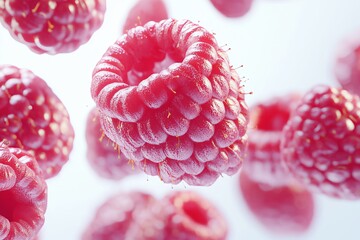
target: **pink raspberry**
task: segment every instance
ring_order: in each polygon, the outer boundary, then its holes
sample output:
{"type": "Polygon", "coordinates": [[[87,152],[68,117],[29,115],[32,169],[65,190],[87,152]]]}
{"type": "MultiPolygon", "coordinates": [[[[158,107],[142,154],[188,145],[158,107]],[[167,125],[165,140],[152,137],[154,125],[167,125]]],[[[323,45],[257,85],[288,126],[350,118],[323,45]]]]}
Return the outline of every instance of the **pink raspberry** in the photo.
{"type": "Polygon", "coordinates": [[[152,21],[158,22],[159,21],[168,18],[168,14],[166,5],[164,1],[162,0],[137,0],[137,1],[130,10],[124,24],[123,29],[123,33],[126,33],[129,29],[146,24],[147,22],[152,21]]]}
{"type": "Polygon", "coordinates": [[[357,95],[353,95],[345,90],[327,86],[317,86],[312,89],[303,97],[284,128],[281,146],[282,156],[287,167],[294,177],[314,190],[319,191],[330,196],[345,199],[360,199],[360,150],[360,100],[357,95]]]}
{"type": "Polygon", "coordinates": [[[45,81],[27,69],[22,69],[9,65],[0,65],[0,139],[7,141],[9,146],[21,148],[28,151],[34,155],[43,172],[45,178],[49,178],[58,174],[64,164],[68,161],[70,153],[73,147],[74,131],[69,119],[68,113],[65,107],[61,101],[48,86],[45,81]]]}
{"type": "Polygon", "coordinates": [[[92,108],[87,117],[86,130],[87,158],[91,166],[96,172],[100,176],[108,179],[117,180],[121,179],[129,175],[133,174],[138,173],[132,165],[132,162],[127,159],[122,153],[119,148],[117,144],[110,140],[104,133],[101,127],[99,117],[99,113],[96,108],[92,108]]]}
{"type": "Polygon", "coordinates": [[[102,204],[97,210],[94,217],[89,224],[82,237],[82,240],[111,240],[109,239],[135,240],[127,237],[128,231],[134,221],[135,215],[143,213],[156,200],[150,194],[134,191],[136,192],[119,193],[111,197],[102,204]]]}
{"type": "Polygon", "coordinates": [[[41,229],[44,223],[44,216],[47,206],[47,186],[37,163],[31,154],[18,148],[10,148],[2,143],[0,145],[0,200],[1,204],[0,209],[0,239],[13,240],[24,240],[33,239],[41,229]]]}
{"type": "Polygon", "coordinates": [[[251,212],[262,225],[268,230],[275,233],[287,235],[288,234],[296,234],[305,233],[310,227],[313,221],[314,215],[314,202],[313,195],[306,189],[295,183],[274,187],[252,180],[247,173],[243,172],[240,175],[240,190],[247,206],[251,212]]]}
{"type": "Polygon", "coordinates": [[[250,125],[248,133],[248,145],[247,152],[244,164],[244,169],[253,180],[275,186],[279,186],[288,182],[290,177],[288,171],[281,160],[280,145],[282,130],[288,120],[292,110],[294,109],[295,105],[300,100],[300,95],[294,93],[273,98],[256,104],[250,108],[250,125]]]}
{"type": "Polygon", "coordinates": [[[212,185],[221,174],[233,175],[241,168],[246,139],[247,113],[242,82],[235,70],[231,69],[226,53],[218,46],[213,35],[202,27],[187,20],[166,19],[159,22],[152,22],[132,29],[118,39],[107,51],[94,69],[91,94],[101,112],[102,126],[106,135],[119,145],[125,156],[133,160],[147,174],[160,176],[163,182],[176,184],[183,180],[191,185],[212,185]]]}
{"type": "Polygon", "coordinates": [[[13,38],[29,47],[33,51],[40,54],[42,53],[53,54],[73,52],[79,47],[89,41],[94,32],[102,26],[106,4],[106,0],[94,0],[90,1],[82,0],[23,0],[0,0],[0,21],[8,30],[13,38]]]}
{"type": "Polygon", "coordinates": [[[223,240],[227,239],[228,229],[227,221],[215,205],[205,198],[195,192],[187,191],[177,191],[169,194],[159,201],[149,207],[143,214],[139,215],[134,223],[133,228],[130,228],[129,233],[130,239],[135,240],[166,240],[170,239],[177,240],[223,240]]]}
{"type": "Polygon", "coordinates": [[[355,94],[360,95],[360,38],[356,36],[343,42],[341,46],[336,60],[335,67],[335,75],[337,80],[344,89],[349,91],[355,94]]]}
{"type": "Polygon", "coordinates": [[[253,4],[253,0],[209,0],[212,4],[220,13],[226,17],[231,18],[236,18],[241,17],[248,13],[250,10],[253,4]]]}

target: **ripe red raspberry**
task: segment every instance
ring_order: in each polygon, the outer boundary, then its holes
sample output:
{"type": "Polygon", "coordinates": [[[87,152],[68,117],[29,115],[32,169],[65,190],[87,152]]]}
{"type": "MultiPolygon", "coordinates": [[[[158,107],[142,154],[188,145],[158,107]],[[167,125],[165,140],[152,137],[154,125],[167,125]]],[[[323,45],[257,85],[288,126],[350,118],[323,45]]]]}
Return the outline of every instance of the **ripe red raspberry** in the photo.
{"type": "Polygon", "coordinates": [[[202,27],[187,20],[168,19],[158,22],[149,22],[142,27],[133,28],[117,40],[107,51],[94,69],[91,90],[92,96],[102,113],[102,126],[107,136],[119,145],[124,154],[148,174],[159,175],[163,182],[176,184],[183,180],[191,185],[211,185],[222,174],[232,175],[241,168],[246,138],[247,116],[247,107],[245,103],[242,82],[235,70],[231,69],[226,53],[218,46],[213,35],[202,27]]]}
{"type": "Polygon", "coordinates": [[[290,176],[287,169],[281,160],[280,145],[282,130],[289,118],[291,111],[295,108],[295,104],[299,101],[300,95],[294,93],[273,98],[256,104],[250,108],[250,121],[248,135],[248,145],[247,152],[244,163],[244,169],[253,180],[275,186],[286,184],[289,180],[290,176]]]}
{"type": "Polygon", "coordinates": [[[143,213],[155,200],[150,194],[139,192],[129,192],[127,193],[119,193],[111,197],[102,204],[97,210],[94,217],[84,232],[81,240],[108,240],[112,239],[133,240],[127,236],[129,228],[133,224],[135,215],[143,213]]]}
{"type": "Polygon", "coordinates": [[[132,164],[122,153],[119,148],[118,145],[108,138],[104,133],[101,127],[99,117],[99,113],[97,109],[93,108],[89,113],[87,118],[86,129],[87,157],[90,164],[99,176],[109,179],[118,180],[123,178],[129,175],[137,173],[132,164]]]}
{"type": "Polygon", "coordinates": [[[58,0],[0,0],[0,21],[8,30],[13,38],[29,47],[33,51],[40,54],[45,53],[51,54],[66,53],[74,51],[89,40],[95,31],[102,25],[103,21],[106,3],[105,0],[94,0],[90,1],[82,0],[68,0],[64,1],[58,0]]]}
{"type": "Polygon", "coordinates": [[[247,206],[251,212],[262,225],[267,229],[272,232],[280,234],[298,234],[306,232],[311,226],[314,216],[314,201],[313,196],[309,191],[297,184],[292,184],[274,187],[253,181],[244,171],[240,175],[240,190],[243,198],[247,206]]]}
{"type": "Polygon", "coordinates": [[[22,69],[9,65],[0,65],[0,139],[5,140],[13,147],[18,147],[29,151],[34,155],[42,170],[45,178],[49,178],[58,174],[62,167],[67,161],[73,146],[74,131],[70,122],[68,113],[65,107],[60,100],[47,85],[45,81],[27,69],[22,69]]]}
{"type": "Polygon", "coordinates": [[[348,91],[327,86],[317,86],[304,95],[283,130],[283,136],[281,146],[282,156],[290,172],[300,181],[313,189],[334,197],[346,199],[360,199],[360,150],[360,100],[358,96],[350,94],[348,91]]]}
{"type": "Polygon", "coordinates": [[[336,78],[342,87],[342,88],[358,95],[360,95],[360,37],[355,37],[343,42],[338,54],[335,65],[335,72],[336,78]]]}
{"type": "Polygon", "coordinates": [[[41,172],[39,167],[31,154],[18,148],[9,148],[2,143],[0,146],[0,207],[0,239],[15,240],[26,240],[34,238],[42,227],[44,223],[44,216],[47,206],[47,186],[41,172]]]}
{"type": "Polygon", "coordinates": [[[223,15],[229,18],[236,18],[244,16],[245,14],[249,12],[252,6],[253,2],[253,0],[210,0],[210,1],[217,10],[223,15]]]}
{"type": "Polygon", "coordinates": [[[228,231],[228,227],[227,222],[224,217],[214,204],[195,192],[187,191],[177,191],[169,194],[159,201],[149,206],[143,214],[137,216],[133,226],[129,230],[129,239],[136,240],[166,240],[170,239],[183,240],[223,240],[227,239],[228,231]]]}
{"type": "Polygon", "coordinates": [[[150,21],[154,21],[157,22],[168,18],[168,15],[167,8],[164,1],[162,0],[138,0],[135,4],[130,10],[127,17],[123,27],[123,33],[125,33],[130,29],[134,27],[143,25],[150,21]]]}

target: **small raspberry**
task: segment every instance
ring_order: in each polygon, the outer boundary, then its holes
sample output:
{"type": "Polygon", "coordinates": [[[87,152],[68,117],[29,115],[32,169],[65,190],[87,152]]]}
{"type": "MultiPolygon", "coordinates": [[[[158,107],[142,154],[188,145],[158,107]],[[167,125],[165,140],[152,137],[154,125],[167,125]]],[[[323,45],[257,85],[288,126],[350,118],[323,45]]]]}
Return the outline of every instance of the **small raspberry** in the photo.
{"type": "Polygon", "coordinates": [[[327,86],[317,86],[311,90],[301,99],[299,104],[284,127],[281,148],[282,156],[287,167],[294,177],[311,188],[333,197],[348,199],[360,199],[360,101],[359,96],[351,94],[345,90],[327,86]]]}
{"type": "Polygon", "coordinates": [[[107,51],[94,69],[91,94],[101,112],[102,126],[106,135],[119,145],[125,156],[133,160],[147,174],[159,176],[164,182],[176,184],[183,180],[191,185],[212,185],[221,174],[233,175],[241,168],[246,139],[247,113],[242,82],[235,70],[231,69],[226,53],[218,46],[213,35],[202,27],[187,20],[166,19],[159,22],[149,22],[143,26],[139,26],[130,30],[116,41],[107,51]]]}
{"type": "Polygon", "coordinates": [[[296,234],[305,233],[311,226],[314,216],[314,202],[313,195],[307,190],[297,184],[292,184],[275,187],[256,182],[249,177],[247,173],[243,172],[240,175],[240,190],[247,206],[251,212],[262,225],[269,231],[280,234],[296,234]]]}
{"type": "Polygon", "coordinates": [[[43,53],[52,54],[65,53],[74,51],[89,40],[95,31],[102,25],[106,6],[106,0],[68,0],[64,1],[60,0],[0,0],[0,21],[8,30],[13,38],[29,47],[33,51],[40,54],[43,53]]]}
{"type": "Polygon", "coordinates": [[[217,10],[223,15],[229,18],[236,18],[241,17],[248,13],[250,10],[253,4],[253,0],[210,0],[210,1],[217,10]]]}
{"type": "Polygon", "coordinates": [[[135,240],[166,240],[170,239],[177,240],[227,240],[228,228],[227,222],[222,214],[215,206],[215,205],[197,193],[189,191],[177,191],[169,194],[159,201],[149,206],[143,214],[137,216],[133,226],[129,230],[130,239],[135,240]]]}
{"type": "Polygon", "coordinates": [[[65,107],[60,100],[49,87],[46,82],[27,69],[22,69],[9,65],[0,65],[0,139],[8,142],[9,146],[21,148],[30,151],[38,162],[43,172],[45,178],[49,178],[58,174],[62,167],[67,161],[73,146],[74,131],[70,122],[68,113],[65,107]]]}
{"type": "Polygon", "coordinates": [[[244,163],[244,169],[253,180],[275,186],[286,184],[289,180],[289,175],[288,171],[281,160],[280,145],[282,130],[289,118],[291,111],[295,108],[295,104],[299,101],[300,95],[294,93],[277,97],[258,103],[250,108],[250,125],[248,133],[248,145],[246,157],[244,163]]]}
{"type": "Polygon", "coordinates": [[[141,26],[145,24],[150,21],[154,21],[157,22],[168,18],[168,15],[167,8],[164,1],[162,0],[137,0],[137,1],[134,6],[130,9],[127,17],[123,27],[123,33],[126,33],[128,30],[137,26],[141,26]]]}
{"type": "Polygon", "coordinates": [[[127,237],[128,231],[134,220],[135,214],[140,214],[147,209],[149,205],[153,203],[156,200],[149,194],[141,192],[131,192],[125,193],[121,192],[111,197],[102,204],[97,210],[94,217],[84,232],[81,240],[111,240],[109,239],[135,240],[127,237]]]}
{"type": "Polygon", "coordinates": [[[335,75],[337,80],[344,89],[355,94],[360,95],[360,37],[355,37],[345,41],[342,44],[337,57],[335,65],[335,75]]]}
{"type": "Polygon", "coordinates": [[[122,153],[119,148],[117,144],[110,140],[104,133],[101,127],[99,117],[99,113],[97,109],[93,108],[89,113],[87,118],[86,129],[87,157],[90,164],[99,176],[109,179],[118,180],[123,178],[129,175],[137,173],[131,164],[132,162],[127,159],[122,153]]]}
{"type": "Polygon", "coordinates": [[[41,172],[39,167],[31,154],[18,148],[9,148],[2,143],[0,146],[0,207],[0,239],[15,240],[25,240],[32,239],[38,234],[44,223],[44,216],[47,206],[47,186],[41,172]]]}

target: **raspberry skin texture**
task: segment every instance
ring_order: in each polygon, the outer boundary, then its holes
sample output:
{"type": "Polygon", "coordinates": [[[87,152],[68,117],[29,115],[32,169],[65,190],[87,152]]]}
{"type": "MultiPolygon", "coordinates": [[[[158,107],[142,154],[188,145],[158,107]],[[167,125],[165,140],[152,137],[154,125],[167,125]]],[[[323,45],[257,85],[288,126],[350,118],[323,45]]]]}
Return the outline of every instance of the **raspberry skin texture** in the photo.
{"type": "Polygon", "coordinates": [[[56,176],[60,171],[63,166],[68,160],[73,147],[74,130],[71,124],[67,110],[61,101],[48,86],[45,81],[29,70],[10,65],[0,65],[0,139],[6,141],[10,147],[17,147],[31,152],[42,169],[43,174],[46,179],[56,176]]]}
{"type": "Polygon", "coordinates": [[[10,148],[2,143],[0,147],[0,200],[1,204],[0,209],[0,239],[13,240],[26,240],[35,238],[42,227],[44,223],[45,219],[44,215],[47,207],[47,185],[41,173],[41,170],[32,155],[22,149],[16,148],[10,148]]]}
{"type": "Polygon", "coordinates": [[[4,27],[8,30],[14,39],[26,45],[34,52],[40,54],[46,53],[52,55],[73,52],[81,46],[89,41],[92,36],[102,25],[106,8],[106,0],[65,0],[29,0],[25,1],[21,0],[0,0],[0,21],[4,27]]]}
{"type": "Polygon", "coordinates": [[[101,177],[112,180],[119,180],[125,177],[139,172],[134,169],[132,162],[127,159],[122,153],[119,148],[118,145],[108,138],[104,133],[101,127],[99,116],[99,112],[96,108],[92,108],[89,113],[87,118],[86,129],[87,157],[90,165],[95,172],[101,177]]]}
{"type": "Polygon", "coordinates": [[[253,0],[210,0],[211,4],[216,8],[219,13],[228,18],[238,18],[243,16],[247,14],[250,10],[253,4],[253,0]]]}
{"type": "Polygon", "coordinates": [[[149,207],[146,212],[137,216],[137,219],[129,230],[130,239],[135,240],[165,240],[169,239],[184,240],[223,240],[227,239],[228,231],[228,223],[222,214],[213,203],[204,197],[197,193],[192,191],[176,191],[170,193],[149,207]]]}
{"type": "Polygon", "coordinates": [[[277,186],[275,187],[257,182],[251,179],[247,173],[241,172],[239,180],[240,192],[249,210],[262,225],[264,228],[273,233],[281,235],[294,235],[303,234],[309,230],[313,222],[315,209],[315,202],[312,193],[300,185],[295,182],[288,183],[288,185],[277,186]]]}
{"type": "Polygon", "coordinates": [[[137,214],[143,214],[146,210],[156,199],[150,194],[143,192],[133,191],[135,192],[121,192],[112,196],[108,199],[97,209],[95,214],[89,225],[85,230],[82,236],[81,240],[110,240],[112,239],[135,240],[128,237],[129,229],[133,223],[134,219],[137,214]]]}
{"type": "Polygon", "coordinates": [[[335,63],[335,76],[337,81],[342,88],[354,94],[360,95],[360,39],[357,34],[341,43],[340,49],[338,51],[335,63]]]}
{"type": "Polygon", "coordinates": [[[280,146],[282,130],[289,118],[291,113],[300,99],[300,94],[296,93],[292,93],[281,96],[277,96],[257,103],[251,107],[249,112],[250,120],[248,131],[248,144],[246,158],[245,156],[243,171],[246,171],[251,178],[256,181],[274,186],[279,186],[287,183],[290,179],[290,175],[287,169],[281,159],[280,146]]]}
{"type": "Polygon", "coordinates": [[[335,198],[354,200],[360,198],[360,115],[360,100],[357,95],[353,95],[344,89],[332,87],[324,85],[319,85],[310,90],[302,98],[283,130],[283,134],[281,142],[281,149],[282,157],[287,167],[294,177],[313,190],[335,198]]]}
{"type": "Polygon", "coordinates": [[[168,18],[168,14],[167,7],[164,1],[162,0],[137,0],[137,1],[133,7],[129,10],[127,17],[123,26],[123,33],[126,33],[129,29],[134,28],[134,27],[143,25],[150,21],[154,21],[157,22],[168,18]]]}
{"type": "Polygon", "coordinates": [[[243,85],[236,71],[231,69],[227,55],[218,45],[214,36],[202,27],[187,20],[166,19],[159,22],[151,21],[144,25],[132,29],[118,39],[105,53],[94,69],[91,94],[97,106],[103,114],[101,122],[105,133],[109,138],[118,144],[126,157],[133,160],[146,174],[160,177],[163,182],[174,184],[184,181],[190,185],[208,186],[213,184],[221,174],[234,175],[241,167],[247,138],[246,131],[248,118],[243,85]]]}

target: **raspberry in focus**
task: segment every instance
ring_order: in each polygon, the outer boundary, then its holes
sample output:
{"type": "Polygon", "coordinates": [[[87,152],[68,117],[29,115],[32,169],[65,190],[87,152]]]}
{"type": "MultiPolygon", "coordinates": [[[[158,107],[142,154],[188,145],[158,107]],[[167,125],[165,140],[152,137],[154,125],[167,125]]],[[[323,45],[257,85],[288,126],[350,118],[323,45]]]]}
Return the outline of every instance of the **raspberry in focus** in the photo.
{"type": "Polygon", "coordinates": [[[353,95],[344,89],[321,85],[315,87],[303,96],[283,130],[283,136],[281,142],[281,151],[284,162],[289,170],[295,178],[313,190],[317,191],[336,198],[347,199],[360,199],[360,193],[360,100],[357,95],[353,95]]]}
{"type": "Polygon", "coordinates": [[[168,18],[168,14],[167,7],[164,0],[137,0],[136,2],[129,11],[127,17],[123,26],[123,33],[126,33],[130,29],[139,26],[143,25],[150,21],[154,21],[157,22],[168,18]]]}
{"type": "Polygon", "coordinates": [[[250,10],[253,4],[253,0],[210,0],[211,4],[224,16],[230,18],[236,18],[241,17],[247,14],[250,10]]]}
{"type": "Polygon", "coordinates": [[[97,106],[102,113],[101,121],[105,134],[113,141],[117,143],[126,157],[133,160],[146,174],[159,176],[163,182],[177,184],[182,180],[191,185],[207,186],[213,184],[221,174],[234,175],[241,167],[246,143],[247,113],[247,106],[244,99],[245,95],[242,81],[236,71],[231,68],[227,54],[219,47],[213,34],[202,27],[187,20],[166,19],[159,22],[149,22],[143,26],[139,26],[130,30],[119,38],[105,53],[94,69],[91,90],[91,94],[97,106]]]}
{"type": "Polygon", "coordinates": [[[41,170],[31,154],[18,148],[10,148],[2,143],[0,145],[0,211],[0,239],[16,240],[14,239],[22,240],[33,239],[38,233],[44,224],[45,214],[47,206],[47,185],[41,173],[41,170]]]}
{"type": "Polygon", "coordinates": [[[246,172],[241,172],[239,180],[240,180],[240,191],[246,205],[254,216],[265,228],[271,232],[282,235],[296,235],[305,233],[311,227],[314,217],[314,199],[312,193],[301,186],[294,182],[287,185],[277,186],[275,187],[254,181],[250,177],[246,172]]]}
{"type": "Polygon", "coordinates": [[[73,52],[88,41],[97,29],[99,29],[103,22],[106,5],[106,0],[69,0],[65,1],[59,0],[0,0],[0,21],[5,28],[9,31],[13,38],[29,47],[34,52],[40,54],[45,53],[53,55],[60,53],[66,53],[73,52]]]}
{"type": "Polygon", "coordinates": [[[257,103],[251,107],[249,112],[250,120],[248,131],[248,144],[247,153],[245,158],[243,171],[247,172],[249,177],[256,181],[274,186],[279,186],[283,184],[287,184],[290,179],[290,175],[284,164],[281,160],[280,145],[282,130],[289,118],[291,113],[295,107],[300,98],[299,94],[292,93],[276,97],[263,101],[257,103]]]}
{"type": "Polygon", "coordinates": [[[6,141],[10,147],[17,147],[28,151],[34,155],[46,179],[57,175],[63,166],[68,160],[73,146],[74,130],[71,124],[67,110],[61,101],[48,86],[45,81],[29,70],[9,65],[0,65],[0,139],[6,141]]]}
{"type": "Polygon", "coordinates": [[[118,180],[122,179],[127,176],[134,174],[139,172],[134,169],[132,162],[127,159],[122,153],[117,144],[110,140],[104,133],[101,127],[98,110],[96,108],[92,108],[89,113],[87,118],[86,127],[87,158],[91,166],[96,173],[101,177],[113,180],[118,180]]]}

